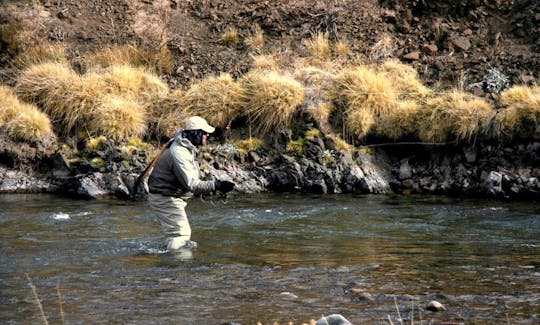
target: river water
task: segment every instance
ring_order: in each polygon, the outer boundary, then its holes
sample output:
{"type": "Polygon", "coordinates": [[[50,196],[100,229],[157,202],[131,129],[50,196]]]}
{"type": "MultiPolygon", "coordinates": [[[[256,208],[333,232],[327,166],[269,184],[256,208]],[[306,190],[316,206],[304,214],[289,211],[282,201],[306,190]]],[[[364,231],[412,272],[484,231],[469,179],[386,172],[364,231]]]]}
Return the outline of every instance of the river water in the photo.
{"type": "Polygon", "coordinates": [[[192,200],[188,206],[194,239],[200,247],[192,251],[165,252],[159,228],[145,202],[129,203],[118,201],[82,201],[47,195],[0,195],[0,324],[44,324],[25,273],[31,278],[50,324],[220,324],[231,321],[243,324],[294,322],[298,324],[333,313],[340,313],[355,324],[389,324],[388,320],[421,323],[453,322],[471,324],[540,324],[540,205],[536,202],[507,202],[419,196],[279,195],[231,196],[227,202],[192,200]],[[448,309],[436,314],[422,309],[430,300],[438,300],[448,309]],[[60,307],[58,291],[63,299],[60,307]]]}

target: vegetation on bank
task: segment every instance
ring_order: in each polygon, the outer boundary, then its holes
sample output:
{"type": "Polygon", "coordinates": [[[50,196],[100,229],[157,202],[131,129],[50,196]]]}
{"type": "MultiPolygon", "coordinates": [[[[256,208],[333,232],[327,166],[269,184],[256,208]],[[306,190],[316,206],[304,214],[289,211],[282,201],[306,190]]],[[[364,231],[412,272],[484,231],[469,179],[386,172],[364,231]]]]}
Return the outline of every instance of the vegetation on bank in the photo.
{"type": "MultiPolygon", "coordinates": [[[[15,87],[0,86],[0,130],[15,141],[36,141],[45,135],[74,136],[89,140],[101,137],[124,142],[134,138],[150,141],[172,136],[183,124],[183,120],[190,115],[200,115],[218,127],[224,129],[248,127],[243,145],[248,151],[261,146],[258,141],[251,141],[251,135],[265,138],[283,128],[295,130],[286,149],[301,154],[306,135],[304,126],[310,123],[326,136],[332,137],[338,149],[349,150],[351,145],[366,143],[373,139],[391,141],[410,141],[468,143],[480,137],[504,141],[519,137],[532,137],[536,131],[540,117],[540,87],[516,85],[501,92],[497,101],[478,97],[461,89],[432,89],[424,85],[413,68],[396,60],[383,60],[378,64],[360,63],[350,59],[346,42],[331,43],[326,34],[317,33],[303,43],[307,51],[306,57],[292,57],[285,52],[259,53],[265,41],[262,31],[258,28],[245,42],[253,50],[251,70],[237,80],[225,73],[195,81],[185,89],[172,90],[156,73],[166,71],[171,60],[166,53],[156,52],[152,54],[132,46],[115,46],[83,57],[77,68],[67,57],[63,45],[41,44],[22,52],[12,62],[20,70],[15,87]]],[[[229,30],[220,37],[224,44],[231,46],[239,42],[233,30],[229,30]]],[[[377,43],[373,50],[375,56],[385,47],[377,43]]]]}

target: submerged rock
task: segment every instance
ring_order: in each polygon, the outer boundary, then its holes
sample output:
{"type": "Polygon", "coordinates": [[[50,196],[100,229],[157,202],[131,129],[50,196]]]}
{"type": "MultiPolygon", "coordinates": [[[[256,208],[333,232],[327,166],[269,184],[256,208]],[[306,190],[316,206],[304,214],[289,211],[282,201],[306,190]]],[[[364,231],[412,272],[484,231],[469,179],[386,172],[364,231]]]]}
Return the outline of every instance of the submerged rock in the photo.
{"type": "Polygon", "coordinates": [[[316,325],[352,325],[352,323],[348,321],[345,317],[339,314],[331,314],[333,315],[325,316],[321,317],[320,319],[316,321],[316,325]]]}
{"type": "Polygon", "coordinates": [[[430,311],[437,312],[445,311],[446,309],[440,302],[433,300],[434,301],[430,301],[425,308],[425,309],[430,311]]]}

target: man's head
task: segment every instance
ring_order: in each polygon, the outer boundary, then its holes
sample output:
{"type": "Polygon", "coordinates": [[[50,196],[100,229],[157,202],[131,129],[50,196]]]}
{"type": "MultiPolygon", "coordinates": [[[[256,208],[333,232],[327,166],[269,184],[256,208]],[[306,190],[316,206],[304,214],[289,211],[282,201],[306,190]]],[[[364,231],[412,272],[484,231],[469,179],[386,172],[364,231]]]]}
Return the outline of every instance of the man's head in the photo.
{"type": "Polygon", "coordinates": [[[215,128],[209,125],[207,121],[203,118],[198,116],[193,116],[188,118],[185,123],[185,127],[183,131],[183,136],[185,137],[196,146],[204,145],[209,134],[214,132],[215,128]]]}

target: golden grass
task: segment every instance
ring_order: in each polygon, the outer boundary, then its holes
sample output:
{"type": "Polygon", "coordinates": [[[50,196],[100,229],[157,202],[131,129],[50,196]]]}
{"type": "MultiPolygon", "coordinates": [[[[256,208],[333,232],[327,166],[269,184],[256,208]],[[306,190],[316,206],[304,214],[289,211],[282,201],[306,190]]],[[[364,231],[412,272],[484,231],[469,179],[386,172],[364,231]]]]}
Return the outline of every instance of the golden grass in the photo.
{"type": "Polygon", "coordinates": [[[371,132],[378,117],[383,116],[396,105],[396,95],[392,83],[387,77],[371,68],[364,66],[356,66],[358,67],[347,68],[343,70],[335,76],[334,83],[329,92],[329,96],[337,107],[345,112],[345,127],[357,137],[362,138],[371,132]]]}
{"type": "Polygon", "coordinates": [[[421,115],[418,122],[418,129],[420,140],[428,142],[445,142],[450,140],[463,141],[468,141],[473,140],[474,136],[484,131],[487,123],[494,113],[492,105],[484,100],[463,92],[457,91],[453,91],[428,100],[420,112],[421,115]]]}
{"type": "Polygon", "coordinates": [[[418,102],[411,100],[400,100],[395,107],[387,111],[385,115],[381,116],[377,121],[375,130],[377,134],[392,139],[398,139],[407,135],[412,135],[416,133],[418,117],[421,107],[418,102]]]}
{"type": "Polygon", "coordinates": [[[181,88],[170,93],[164,97],[157,100],[148,117],[150,125],[150,133],[159,137],[164,136],[169,138],[174,136],[178,130],[182,128],[186,119],[190,116],[190,113],[185,109],[183,104],[184,102],[185,92],[181,88]]]}
{"type": "Polygon", "coordinates": [[[333,51],[335,56],[340,59],[344,60],[348,58],[350,54],[350,48],[348,43],[344,41],[339,41],[334,44],[334,49],[333,51]]]}
{"type": "Polygon", "coordinates": [[[239,37],[237,29],[233,27],[229,27],[222,33],[220,37],[221,41],[225,46],[230,47],[235,46],[237,45],[239,41],[239,37]]]}
{"type": "Polygon", "coordinates": [[[149,70],[139,67],[135,67],[128,65],[112,65],[101,75],[107,87],[107,91],[112,94],[127,95],[132,96],[140,100],[153,98],[155,96],[161,96],[167,94],[169,90],[167,85],[149,70]]]}
{"type": "Polygon", "coordinates": [[[540,86],[530,87],[519,85],[509,88],[501,93],[501,103],[503,108],[496,117],[495,122],[495,135],[500,138],[505,137],[512,137],[518,134],[522,136],[531,136],[534,132],[537,125],[540,120],[540,86]]]}
{"type": "Polygon", "coordinates": [[[238,114],[242,100],[242,87],[227,72],[217,77],[208,77],[192,84],[186,93],[184,99],[184,105],[185,109],[194,115],[200,116],[204,118],[212,125],[216,127],[226,127],[238,114]]]}
{"type": "Polygon", "coordinates": [[[172,72],[172,68],[174,64],[174,57],[165,44],[157,49],[146,46],[128,45],[117,45],[108,47],[87,55],[83,57],[83,61],[86,67],[93,71],[99,68],[107,68],[113,66],[130,66],[146,68],[160,74],[167,74],[172,72]]]}
{"type": "Polygon", "coordinates": [[[249,49],[253,51],[257,51],[262,49],[264,46],[264,35],[263,31],[260,27],[259,25],[256,25],[252,34],[246,38],[244,42],[249,49]]]}
{"type": "Polygon", "coordinates": [[[251,69],[254,70],[274,70],[278,69],[278,64],[275,59],[273,55],[269,54],[264,55],[260,54],[262,55],[250,55],[250,56],[252,60],[251,69]]]}
{"type": "Polygon", "coordinates": [[[305,152],[306,148],[306,140],[303,138],[299,138],[296,140],[292,140],[288,142],[286,146],[286,150],[293,153],[302,154],[305,152]]]}
{"type": "Polygon", "coordinates": [[[107,139],[105,136],[101,135],[102,136],[92,137],[88,139],[87,138],[86,146],[86,150],[89,151],[99,150],[104,149],[103,146],[103,141],[104,143],[107,139]]]}
{"type": "Polygon", "coordinates": [[[372,60],[377,61],[391,57],[396,47],[395,41],[393,37],[387,34],[384,34],[379,41],[376,42],[370,50],[370,56],[372,60]]]}
{"type": "Polygon", "coordinates": [[[12,119],[17,113],[20,109],[20,102],[15,94],[13,89],[7,86],[0,85],[0,127],[4,123],[12,119]]]}
{"type": "Polygon", "coordinates": [[[250,119],[254,124],[255,129],[262,133],[267,133],[276,127],[285,126],[285,127],[290,125],[294,115],[298,112],[298,107],[304,103],[305,97],[305,91],[303,86],[289,75],[281,74],[275,71],[253,71],[242,77],[241,82],[243,90],[243,106],[250,119]]]}
{"type": "Polygon", "coordinates": [[[329,59],[331,55],[331,49],[330,44],[327,33],[318,32],[314,34],[310,39],[306,39],[302,41],[303,45],[307,48],[309,55],[314,61],[325,61],[329,59]]]}
{"type": "Polygon", "coordinates": [[[53,135],[51,122],[47,115],[40,111],[34,106],[26,104],[21,104],[20,111],[9,121],[5,125],[7,135],[15,140],[26,141],[37,141],[44,137],[44,136],[53,135]]]}
{"type": "Polygon", "coordinates": [[[431,90],[423,84],[419,78],[416,70],[412,67],[406,64],[404,64],[396,60],[386,60],[380,67],[380,71],[391,81],[396,92],[398,92],[398,98],[408,100],[414,99],[416,100],[420,100],[424,99],[431,94],[431,90]]]}
{"type": "Polygon", "coordinates": [[[104,97],[99,100],[98,104],[92,114],[89,124],[90,129],[93,135],[101,135],[116,140],[125,140],[131,137],[136,137],[141,136],[145,133],[147,125],[145,113],[141,105],[135,100],[131,98],[110,95],[104,97]]]}
{"type": "Polygon", "coordinates": [[[66,46],[62,44],[57,43],[53,43],[43,42],[28,48],[21,52],[14,58],[12,62],[15,67],[20,68],[26,68],[32,65],[49,62],[54,62],[58,63],[67,64],[68,62],[66,55],[66,46]]]}

